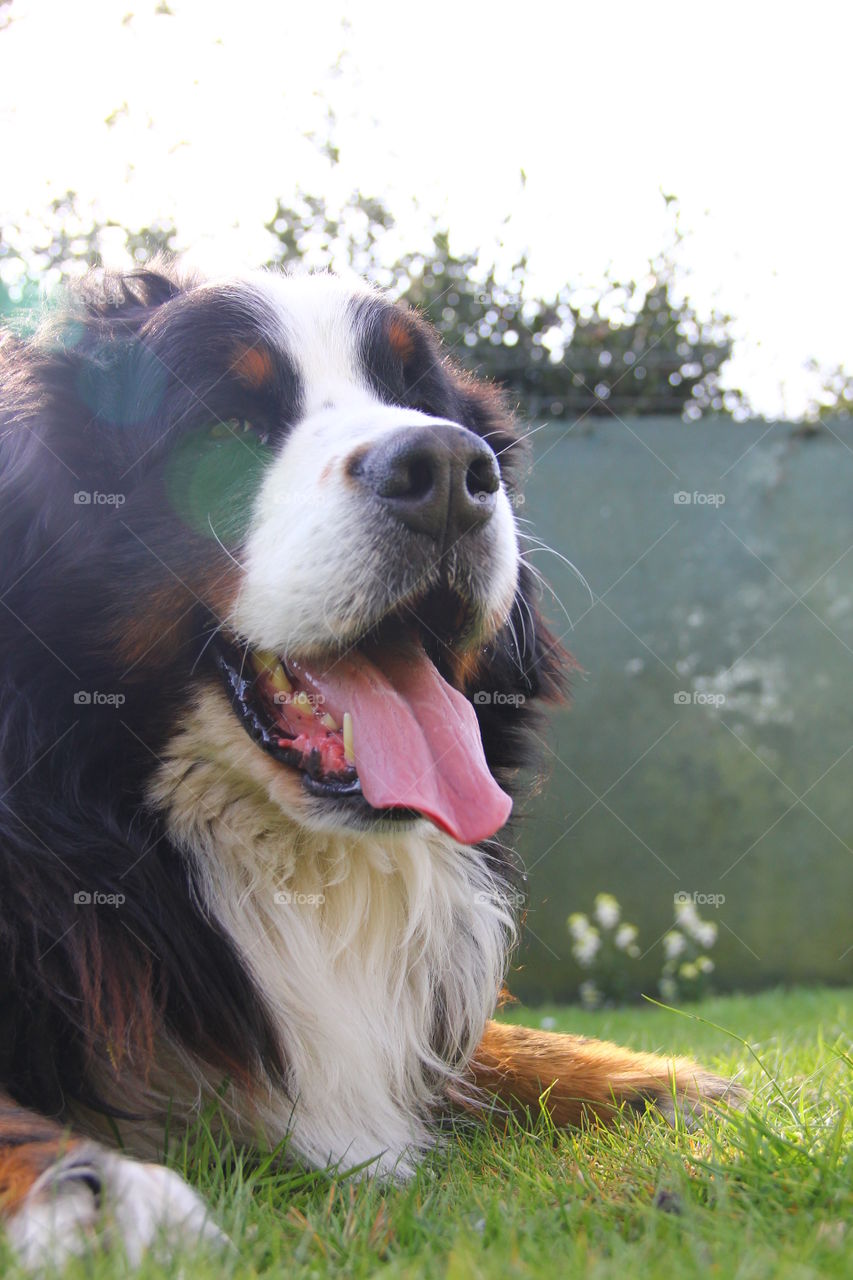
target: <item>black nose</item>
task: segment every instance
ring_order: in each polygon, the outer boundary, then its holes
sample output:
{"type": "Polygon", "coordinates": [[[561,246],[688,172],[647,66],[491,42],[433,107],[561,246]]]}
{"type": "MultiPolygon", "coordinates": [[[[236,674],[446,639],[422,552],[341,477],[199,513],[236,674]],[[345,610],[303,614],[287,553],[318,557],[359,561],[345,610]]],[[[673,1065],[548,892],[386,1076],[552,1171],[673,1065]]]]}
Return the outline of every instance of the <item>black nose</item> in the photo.
{"type": "Polygon", "coordinates": [[[494,513],[500,481],[500,475],[495,454],[487,444],[472,432],[455,424],[439,423],[421,427],[401,427],[355,459],[350,471],[409,529],[426,534],[447,548],[465,534],[485,523],[494,513]]]}

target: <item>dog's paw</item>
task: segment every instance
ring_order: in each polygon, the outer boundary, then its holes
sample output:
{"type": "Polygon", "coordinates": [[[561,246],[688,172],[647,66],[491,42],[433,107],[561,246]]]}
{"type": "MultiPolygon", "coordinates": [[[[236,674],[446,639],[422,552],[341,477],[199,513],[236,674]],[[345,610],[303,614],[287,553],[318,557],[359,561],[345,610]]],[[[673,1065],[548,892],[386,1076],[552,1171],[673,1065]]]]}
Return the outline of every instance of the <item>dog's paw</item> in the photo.
{"type": "Polygon", "coordinates": [[[123,1251],[130,1265],[136,1268],[147,1250],[161,1251],[166,1256],[181,1246],[192,1247],[204,1242],[218,1248],[229,1246],[227,1238],[213,1222],[205,1203],[180,1176],[162,1166],[140,1163],[92,1144],[80,1144],[40,1175],[6,1226],[6,1235],[25,1267],[37,1273],[62,1268],[69,1259],[96,1247],[123,1251]]]}
{"type": "Polygon", "coordinates": [[[629,1099],[629,1104],[634,1111],[644,1109],[647,1104],[652,1104],[671,1125],[681,1124],[688,1129],[693,1128],[699,1117],[708,1110],[720,1105],[736,1109],[744,1106],[748,1098],[747,1091],[734,1080],[717,1076],[689,1061],[675,1060],[666,1075],[639,1086],[635,1096],[629,1099]]]}

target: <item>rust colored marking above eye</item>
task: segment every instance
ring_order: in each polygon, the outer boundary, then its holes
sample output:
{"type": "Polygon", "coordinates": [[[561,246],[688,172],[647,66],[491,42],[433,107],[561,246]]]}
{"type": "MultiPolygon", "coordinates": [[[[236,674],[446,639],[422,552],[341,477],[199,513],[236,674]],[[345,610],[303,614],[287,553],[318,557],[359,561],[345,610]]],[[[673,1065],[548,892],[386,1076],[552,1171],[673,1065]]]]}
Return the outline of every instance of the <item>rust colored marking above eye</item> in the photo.
{"type": "Polygon", "coordinates": [[[414,353],[414,336],[410,325],[401,315],[394,315],[390,320],[387,331],[388,342],[392,350],[404,363],[411,358],[414,353]]]}
{"type": "Polygon", "coordinates": [[[273,364],[272,359],[268,352],[256,347],[252,347],[238,350],[233,367],[237,375],[254,390],[261,390],[271,382],[273,377],[273,364]]]}

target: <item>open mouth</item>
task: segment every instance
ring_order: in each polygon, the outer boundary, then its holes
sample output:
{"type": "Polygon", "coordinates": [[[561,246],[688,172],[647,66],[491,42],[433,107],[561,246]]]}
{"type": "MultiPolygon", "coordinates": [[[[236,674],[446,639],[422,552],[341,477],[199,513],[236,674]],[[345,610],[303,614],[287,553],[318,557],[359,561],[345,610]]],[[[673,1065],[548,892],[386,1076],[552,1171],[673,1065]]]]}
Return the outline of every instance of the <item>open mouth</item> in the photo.
{"type": "MultiPolygon", "coordinates": [[[[436,629],[417,625],[413,619],[390,618],[350,649],[308,662],[252,648],[220,637],[215,656],[233,708],[254,742],[281,764],[300,773],[303,788],[312,796],[342,805],[371,820],[410,821],[421,815],[463,843],[474,843],[494,835],[506,822],[513,803],[490,774],[473,705],[441,672],[443,641],[436,629]]],[[[442,617],[458,626],[458,618],[444,610],[442,617]]]]}

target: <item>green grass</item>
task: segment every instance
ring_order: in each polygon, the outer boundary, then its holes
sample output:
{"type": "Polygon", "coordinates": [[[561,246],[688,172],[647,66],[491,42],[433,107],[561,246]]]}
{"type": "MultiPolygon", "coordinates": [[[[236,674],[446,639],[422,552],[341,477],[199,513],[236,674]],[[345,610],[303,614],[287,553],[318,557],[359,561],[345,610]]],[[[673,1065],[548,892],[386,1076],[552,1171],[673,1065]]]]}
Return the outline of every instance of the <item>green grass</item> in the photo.
{"type": "MultiPolygon", "coordinates": [[[[506,1018],[538,1026],[543,1016],[555,1018],[556,1028],[614,1039],[638,1048],[690,1053],[721,1072],[736,1074],[755,1094],[749,1110],[725,1123],[709,1118],[694,1132],[670,1129],[654,1115],[622,1120],[617,1130],[556,1133],[542,1119],[532,1128],[452,1134],[445,1150],[434,1154],[409,1186],[392,1190],[277,1167],[273,1160],[253,1161],[233,1151],[218,1153],[203,1131],[171,1160],[206,1197],[237,1248],[226,1260],[187,1254],[166,1267],[149,1260],[139,1274],[146,1277],[374,1277],[620,1277],[706,1277],[743,1279],[853,1275],[853,1177],[853,1143],[849,1121],[853,1092],[853,991],[798,990],[713,999],[689,1008],[690,1018],[652,1006],[597,1015],[573,1009],[513,1009],[506,1018]]],[[[102,1280],[126,1273],[119,1260],[102,1256],[75,1263],[66,1274],[102,1280]]],[[[0,1256],[0,1274],[19,1275],[6,1256],[0,1256]]]]}

